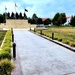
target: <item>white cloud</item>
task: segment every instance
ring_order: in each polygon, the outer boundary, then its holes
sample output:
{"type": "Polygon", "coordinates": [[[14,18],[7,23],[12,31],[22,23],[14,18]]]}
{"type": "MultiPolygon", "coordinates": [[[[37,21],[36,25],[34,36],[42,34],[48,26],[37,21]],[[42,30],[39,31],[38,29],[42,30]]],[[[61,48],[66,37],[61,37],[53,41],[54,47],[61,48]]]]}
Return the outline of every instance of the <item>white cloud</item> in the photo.
{"type": "MultiPolygon", "coordinates": [[[[55,13],[59,12],[62,13],[63,12],[64,14],[64,12],[69,15],[72,15],[73,13],[73,16],[75,11],[73,10],[75,10],[74,5],[75,7],[75,3],[74,0],[67,0],[69,1],[61,0],[57,1],[59,0],[16,0],[16,3],[18,7],[16,9],[17,12],[24,12],[24,8],[28,9],[28,11],[30,11],[25,13],[29,16],[32,16],[34,12],[35,13],[40,17],[52,17],[56,14],[55,13]]],[[[7,0],[8,1],[4,2],[6,0],[3,1],[1,1],[0,6],[0,13],[1,13],[5,12],[5,5],[7,8],[7,12],[10,11],[8,12],[13,12],[11,11],[15,12],[15,6],[14,8],[15,2],[14,0],[9,1],[11,0],[7,0]]]]}
{"type": "Polygon", "coordinates": [[[1,12],[5,12],[5,7],[7,8],[7,12],[10,11],[8,12],[13,12],[11,11],[16,12],[14,11],[15,7],[15,4],[10,2],[3,2],[1,5],[0,10],[1,8],[1,12]]]}

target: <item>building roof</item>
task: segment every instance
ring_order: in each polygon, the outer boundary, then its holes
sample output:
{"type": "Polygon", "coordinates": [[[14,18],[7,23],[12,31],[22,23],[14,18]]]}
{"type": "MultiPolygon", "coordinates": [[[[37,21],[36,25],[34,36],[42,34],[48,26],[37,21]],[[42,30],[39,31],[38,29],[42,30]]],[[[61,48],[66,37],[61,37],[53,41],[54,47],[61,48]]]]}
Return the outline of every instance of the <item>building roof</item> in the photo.
{"type": "MultiPolygon", "coordinates": [[[[71,16],[67,16],[66,19],[71,19],[71,16]]],[[[47,19],[48,18],[42,18],[43,21],[47,19]]],[[[52,20],[52,18],[49,19],[52,20]]]]}

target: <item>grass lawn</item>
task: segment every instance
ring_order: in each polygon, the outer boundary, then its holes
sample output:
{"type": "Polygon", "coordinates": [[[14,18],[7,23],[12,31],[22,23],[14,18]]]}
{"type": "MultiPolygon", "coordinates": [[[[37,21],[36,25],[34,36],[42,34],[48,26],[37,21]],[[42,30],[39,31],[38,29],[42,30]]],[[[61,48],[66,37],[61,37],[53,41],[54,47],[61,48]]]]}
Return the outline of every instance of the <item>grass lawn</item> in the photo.
{"type": "MultiPolygon", "coordinates": [[[[75,46],[75,27],[63,27],[65,26],[61,27],[56,27],[52,26],[54,27],[48,27],[48,30],[44,30],[43,33],[45,35],[51,38],[52,36],[52,32],[54,32],[54,39],[62,42],[68,44],[72,46],[75,46]]],[[[39,32],[39,31],[38,30],[38,32],[39,32]]]]}
{"type": "Polygon", "coordinates": [[[0,30],[0,46],[2,42],[6,33],[6,31],[0,30]]]}

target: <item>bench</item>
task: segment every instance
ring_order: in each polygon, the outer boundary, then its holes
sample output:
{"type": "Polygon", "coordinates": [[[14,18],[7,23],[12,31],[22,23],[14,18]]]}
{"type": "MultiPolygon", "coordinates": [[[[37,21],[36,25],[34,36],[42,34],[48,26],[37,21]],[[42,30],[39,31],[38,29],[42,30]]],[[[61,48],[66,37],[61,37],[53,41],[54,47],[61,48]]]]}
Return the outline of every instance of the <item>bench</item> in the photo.
{"type": "Polygon", "coordinates": [[[45,26],[42,27],[38,27],[34,28],[34,32],[36,32],[36,30],[39,30],[41,35],[43,30],[47,30],[48,28],[43,27],[45,26]]]}

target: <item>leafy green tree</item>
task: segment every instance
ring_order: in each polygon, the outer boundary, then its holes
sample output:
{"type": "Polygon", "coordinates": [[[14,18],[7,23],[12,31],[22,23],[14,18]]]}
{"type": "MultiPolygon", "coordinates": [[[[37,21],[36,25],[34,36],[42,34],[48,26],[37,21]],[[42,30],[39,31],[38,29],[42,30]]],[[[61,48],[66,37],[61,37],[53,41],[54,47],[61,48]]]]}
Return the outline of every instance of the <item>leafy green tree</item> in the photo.
{"type": "Polygon", "coordinates": [[[51,19],[47,18],[44,22],[44,26],[45,25],[51,24],[51,19]]]}
{"type": "Polygon", "coordinates": [[[24,12],[24,19],[27,19],[27,16],[24,12]]]}
{"type": "Polygon", "coordinates": [[[16,19],[19,19],[19,16],[17,12],[16,13],[16,19]]]}
{"type": "Polygon", "coordinates": [[[56,13],[52,21],[54,25],[55,25],[59,26],[65,23],[66,21],[66,14],[64,13],[56,13]]]}
{"type": "Polygon", "coordinates": [[[35,19],[33,19],[29,18],[28,21],[28,23],[32,24],[36,24],[35,19]]]}
{"type": "Polygon", "coordinates": [[[4,22],[4,18],[2,14],[0,14],[0,23],[3,23],[4,22]]]}
{"type": "Polygon", "coordinates": [[[67,21],[66,16],[66,14],[65,13],[61,13],[60,15],[61,19],[61,24],[63,24],[67,21]]]}
{"type": "Polygon", "coordinates": [[[75,26],[75,16],[72,16],[70,22],[70,24],[71,26],[75,26]]]}
{"type": "Polygon", "coordinates": [[[8,11],[7,15],[7,19],[10,19],[10,13],[8,11]]]}
{"type": "Polygon", "coordinates": [[[43,22],[41,18],[38,18],[37,20],[37,24],[43,24],[43,22]]]}
{"type": "Polygon", "coordinates": [[[34,22],[34,24],[38,24],[37,23],[38,18],[36,14],[35,13],[32,15],[32,19],[34,22]]]}
{"type": "Polygon", "coordinates": [[[11,15],[11,19],[15,19],[15,15],[12,11],[11,15]]]}
{"type": "Polygon", "coordinates": [[[36,14],[34,13],[32,16],[32,18],[28,18],[28,23],[33,24],[37,24],[37,22],[38,18],[36,14]]]}
{"type": "Polygon", "coordinates": [[[6,23],[6,15],[7,14],[3,13],[4,23],[6,23]]]}
{"type": "Polygon", "coordinates": [[[28,23],[31,23],[32,19],[30,18],[28,18],[28,23]]]}
{"type": "Polygon", "coordinates": [[[19,18],[22,19],[22,13],[20,11],[19,18]]]}
{"type": "Polygon", "coordinates": [[[53,25],[58,25],[58,21],[57,21],[59,17],[60,14],[58,13],[56,13],[52,21],[53,23],[53,25]]]}
{"type": "Polygon", "coordinates": [[[32,17],[32,19],[37,19],[38,18],[36,14],[34,13],[32,17]]]}

